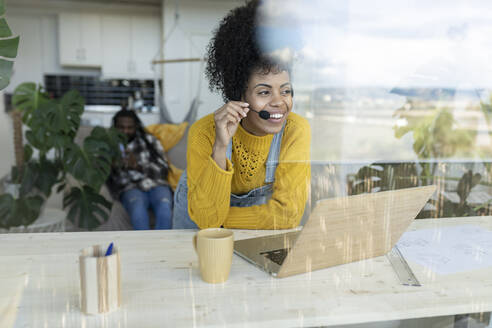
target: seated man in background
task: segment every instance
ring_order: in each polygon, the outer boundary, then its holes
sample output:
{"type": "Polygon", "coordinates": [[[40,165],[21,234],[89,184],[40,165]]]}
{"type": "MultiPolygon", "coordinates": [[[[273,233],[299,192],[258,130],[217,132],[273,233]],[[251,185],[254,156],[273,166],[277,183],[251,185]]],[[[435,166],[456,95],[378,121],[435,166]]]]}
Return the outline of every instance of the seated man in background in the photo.
{"type": "Polygon", "coordinates": [[[128,143],[126,148],[122,146],[122,161],[114,164],[107,184],[115,199],[119,199],[130,216],[133,227],[137,230],[146,230],[150,228],[148,209],[152,207],[155,217],[155,229],[171,229],[171,223],[173,194],[167,179],[169,167],[163,148],[159,141],[145,130],[140,120],[134,111],[123,109],[116,113],[113,119],[113,126],[127,136],[128,143]]]}

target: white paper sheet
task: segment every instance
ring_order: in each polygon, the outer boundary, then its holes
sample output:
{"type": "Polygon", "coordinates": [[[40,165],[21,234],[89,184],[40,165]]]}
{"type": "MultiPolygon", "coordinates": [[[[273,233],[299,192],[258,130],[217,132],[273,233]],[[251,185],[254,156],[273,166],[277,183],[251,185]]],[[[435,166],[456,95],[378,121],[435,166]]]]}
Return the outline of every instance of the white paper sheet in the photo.
{"type": "Polygon", "coordinates": [[[479,269],[492,266],[492,231],[486,230],[478,226],[472,225],[462,225],[435,229],[429,229],[405,232],[398,242],[397,245],[405,259],[415,262],[430,269],[439,274],[449,274],[479,269]]]}

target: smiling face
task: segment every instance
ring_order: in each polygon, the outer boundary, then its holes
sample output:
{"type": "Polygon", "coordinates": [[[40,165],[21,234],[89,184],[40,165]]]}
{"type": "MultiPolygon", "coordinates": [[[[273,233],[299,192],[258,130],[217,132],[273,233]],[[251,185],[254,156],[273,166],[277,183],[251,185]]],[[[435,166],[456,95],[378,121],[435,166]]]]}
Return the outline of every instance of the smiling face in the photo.
{"type": "Polygon", "coordinates": [[[252,134],[259,136],[278,133],[281,129],[288,115],[292,108],[293,101],[292,96],[292,87],[290,81],[290,77],[288,71],[272,71],[266,74],[260,71],[255,71],[251,76],[249,80],[243,101],[247,102],[250,106],[250,110],[247,115],[242,121],[242,125],[244,129],[252,134]],[[270,118],[267,120],[261,119],[259,115],[252,110],[258,111],[264,110],[270,113],[270,118]]]}

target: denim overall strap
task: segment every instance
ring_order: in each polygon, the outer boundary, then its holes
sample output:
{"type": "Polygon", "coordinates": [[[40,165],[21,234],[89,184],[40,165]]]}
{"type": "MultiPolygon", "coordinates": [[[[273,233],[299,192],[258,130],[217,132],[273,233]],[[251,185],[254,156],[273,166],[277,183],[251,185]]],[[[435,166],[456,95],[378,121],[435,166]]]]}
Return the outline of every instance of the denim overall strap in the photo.
{"type": "Polygon", "coordinates": [[[181,176],[175,191],[174,196],[174,205],[172,219],[172,229],[199,229],[195,222],[191,220],[188,211],[188,195],[187,176],[187,172],[188,171],[184,170],[181,176]]]}
{"type": "Polygon", "coordinates": [[[227,147],[226,154],[226,158],[230,160],[228,161],[231,161],[232,153],[232,137],[231,140],[228,145],[227,147]]]}
{"type": "Polygon", "coordinates": [[[285,127],[285,123],[281,129],[278,133],[274,135],[269,152],[268,158],[267,159],[266,166],[265,183],[270,183],[274,182],[275,172],[278,165],[282,138],[285,127]]]}
{"type": "Polygon", "coordinates": [[[279,133],[275,134],[271,144],[266,164],[265,185],[251,190],[247,194],[237,195],[231,193],[230,206],[239,207],[246,207],[266,204],[273,194],[273,183],[275,176],[275,172],[278,165],[278,160],[280,152],[282,135],[284,130],[284,125],[279,133]]]}

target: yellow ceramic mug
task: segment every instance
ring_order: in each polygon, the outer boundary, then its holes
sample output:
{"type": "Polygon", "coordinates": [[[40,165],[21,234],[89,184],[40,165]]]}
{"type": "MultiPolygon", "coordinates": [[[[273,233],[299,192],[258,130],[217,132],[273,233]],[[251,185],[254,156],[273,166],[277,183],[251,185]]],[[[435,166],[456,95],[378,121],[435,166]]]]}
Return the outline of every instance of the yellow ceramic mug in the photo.
{"type": "Polygon", "coordinates": [[[228,278],[230,271],[232,260],[234,239],[233,238],[233,232],[229,230],[220,228],[210,228],[199,231],[194,237],[193,240],[194,247],[199,259],[199,265],[202,279],[206,282],[211,283],[220,283],[225,282],[228,278]]]}

